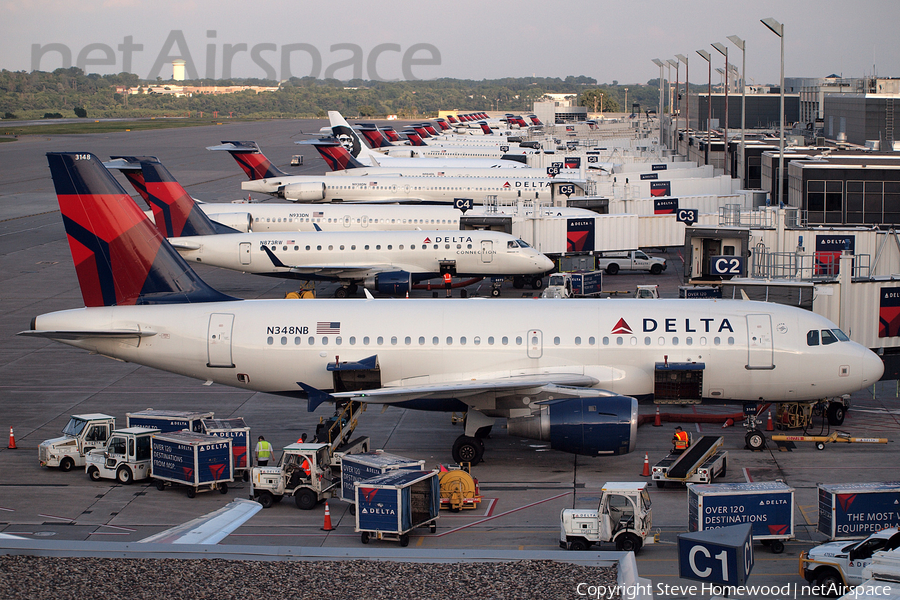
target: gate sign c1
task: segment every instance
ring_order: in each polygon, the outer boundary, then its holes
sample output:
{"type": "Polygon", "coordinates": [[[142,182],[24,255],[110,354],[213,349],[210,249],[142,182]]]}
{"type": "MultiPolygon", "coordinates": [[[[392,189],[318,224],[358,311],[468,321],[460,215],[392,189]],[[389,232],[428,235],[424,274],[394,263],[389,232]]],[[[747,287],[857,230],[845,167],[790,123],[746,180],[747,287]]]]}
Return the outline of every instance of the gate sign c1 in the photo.
{"type": "Polygon", "coordinates": [[[692,225],[698,221],[699,213],[699,209],[678,209],[676,213],[676,221],[685,223],[687,225],[692,225]]]}
{"type": "Polygon", "coordinates": [[[467,210],[471,210],[473,207],[473,200],[470,198],[454,198],[453,207],[463,212],[464,215],[467,210]]]}
{"type": "Polygon", "coordinates": [[[730,586],[743,586],[753,567],[754,561],[752,543],[752,523],[743,523],[737,525],[678,535],[678,548],[679,574],[681,578],[701,581],[706,583],[730,586]]]}
{"type": "Polygon", "coordinates": [[[721,256],[714,256],[710,257],[710,272],[715,275],[732,276],[742,276],[744,272],[744,257],[740,256],[726,255],[721,256]]]}

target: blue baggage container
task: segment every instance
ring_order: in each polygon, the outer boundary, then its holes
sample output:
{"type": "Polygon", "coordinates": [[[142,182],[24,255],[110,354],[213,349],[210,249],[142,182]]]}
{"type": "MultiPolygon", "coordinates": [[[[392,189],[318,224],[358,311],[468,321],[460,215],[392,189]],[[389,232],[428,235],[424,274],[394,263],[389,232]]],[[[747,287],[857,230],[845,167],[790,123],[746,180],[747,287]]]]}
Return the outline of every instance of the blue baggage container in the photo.
{"type": "Polygon", "coordinates": [[[424,460],[415,460],[381,451],[370,452],[343,456],[341,460],[341,499],[351,503],[355,503],[355,482],[366,480],[382,475],[395,470],[405,470],[420,471],[424,469],[424,460]]]}
{"type": "Polygon", "coordinates": [[[145,410],[126,414],[126,422],[128,427],[149,427],[158,429],[163,433],[187,429],[196,433],[203,433],[202,420],[214,418],[214,412],[207,412],[164,410],[147,409],[145,410]]]}
{"type": "Polygon", "coordinates": [[[215,419],[202,419],[203,432],[209,435],[219,437],[231,437],[234,472],[245,472],[250,469],[249,450],[251,439],[250,430],[243,418],[215,419]]]}
{"type": "Polygon", "coordinates": [[[217,489],[222,493],[227,493],[227,483],[233,481],[232,438],[223,438],[183,431],[155,434],[151,439],[151,450],[152,456],[151,475],[157,482],[157,488],[163,489],[166,483],[180,484],[189,487],[189,497],[204,488],[209,490],[217,489]]]}
{"type": "Polygon", "coordinates": [[[833,540],[854,539],[864,538],[880,530],[900,526],[900,481],[862,483],[848,484],[818,484],[818,531],[833,540]]]}
{"type": "Polygon", "coordinates": [[[437,471],[417,471],[397,470],[368,480],[355,482],[356,520],[356,532],[361,533],[361,540],[365,545],[371,538],[398,540],[403,547],[409,544],[409,531],[418,527],[429,526],[432,533],[436,531],[436,521],[439,515],[440,505],[440,487],[437,471]]]}
{"type": "MultiPolygon", "coordinates": [[[[794,538],[794,488],[780,482],[694,484],[688,485],[689,531],[701,531],[745,523],[752,523],[752,539],[766,542],[774,540],[781,541],[794,538]]],[[[780,546],[773,546],[773,551],[778,547],[783,548],[783,542],[780,546]]]]}

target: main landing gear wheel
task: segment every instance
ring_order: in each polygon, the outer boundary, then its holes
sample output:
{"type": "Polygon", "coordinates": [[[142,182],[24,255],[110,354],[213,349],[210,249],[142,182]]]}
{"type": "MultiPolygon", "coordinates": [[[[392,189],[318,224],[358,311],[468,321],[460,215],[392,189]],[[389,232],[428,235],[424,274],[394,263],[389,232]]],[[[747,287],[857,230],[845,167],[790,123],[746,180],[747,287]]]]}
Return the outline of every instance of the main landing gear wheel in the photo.
{"type": "Polygon", "coordinates": [[[346,287],[348,294],[353,295],[357,294],[359,288],[358,284],[354,283],[351,284],[346,287]]]}
{"type": "Polygon", "coordinates": [[[344,287],[338,287],[335,291],[334,293],[334,297],[340,299],[347,298],[348,296],[348,288],[344,287]]]}
{"type": "Polygon", "coordinates": [[[745,442],[748,448],[752,450],[764,450],[766,447],[766,439],[764,435],[761,431],[755,429],[748,432],[745,437],[745,442]]]}
{"type": "Polygon", "coordinates": [[[534,290],[540,290],[543,286],[543,282],[542,278],[538,277],[535,277],[532,281],[531,285],[534,290]]]}
{"type": "Polygon", "coordinates": [[[453,460],[458,464],[469,463],[474,466],[482,461],[484,450],[484,442],[479,438],[471,437],[463,435],[458,437],[453,446],[452,451],[453,460]]]}
{"type": "Polygon", "coordinates": [[[835,426],[839,426],[843,424],[846,413],[845,408],[842,403],[833,402],[828,404],[826,414],[829,425],[835,426]]]}
{"type": "Polygon", "coordinates": [[[523,289],[525,285],[525,281],[524,277],[520,276],[515,276],[513,279],[513,287],[516,289],[523,289]]]}

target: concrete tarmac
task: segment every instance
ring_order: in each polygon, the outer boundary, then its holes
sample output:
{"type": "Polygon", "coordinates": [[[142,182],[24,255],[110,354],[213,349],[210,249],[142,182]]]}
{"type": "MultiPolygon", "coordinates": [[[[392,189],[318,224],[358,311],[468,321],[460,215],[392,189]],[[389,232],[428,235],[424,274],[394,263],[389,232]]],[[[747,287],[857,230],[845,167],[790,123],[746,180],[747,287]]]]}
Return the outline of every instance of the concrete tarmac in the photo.
{"type": "MultiPolygon", "coordinates": [[[[111,155],[156,155],[193,196],[208,201],[229,201],[243,197],[239,183],[246,178],[228,154],[204,150],[223,140],[256,140],[271,160],[287,171],[311,174],[324,172],[324,164],[313,149],[292,144],[324,124],[324,120],[246,123],[146,132],[67,136],[21,136],[17,142],[0,144],[0,409],[0,435],[13,426],[17,449],[0,448],[0,533],[65,540],[134,541],[220,507],[232,499],[249,495],[249,484],[236,482],[225,495],[205,492],[192,499],[172,489],[161,492],[146,482],[124,487],[108,481],[92,483],[82,470],[65,473],[39,467],[36,448],[41,441],[58,435],[72,413],[107,412],[124,425],[126,412],[144,409],[214,410],[218,418],[240,417],[279,448],[297,440],[303,431],[312,435],[320,418],[331,414],[327,405],[310,414],[301,401],[214,385],[89,354],[61,344],[16,336],[36,314],[83,306],[44,153],[57,150],[89,151],[104,159],[111,155]],[[290,155],[304,153],[304,167],[289,168],[290,155]]],[[[512,438],[498,425],[486,443],[485,462],[474,469],[486,500],[474,511],[441,514],[436,534],[414,534],[409,548],[449,549],[526,550],[558,554],[559,510],[568,507],[595,508],[601,487],[605,481],[640,481],[645,453],[652,465],[669,450],[673,425],[640,427],[635,453],[613,458],[582,458],[549,450],[544,443],[512,438]]],[[[786,585],[806,583],[797,575],[797,555],[825,538],[816,532],[816,483],[895,481],[900,413],[896,382],[884,382],[855,394],[842,432],[893,440],[887,445],[829,444],[823,452],[801,443],[791,452],[744,450],[744,429],[714,425],[688,426],[696,435],[723,435],[729,455],[727,482],[782,480],[796,489],[795,538],[779,556],[756,544],[756,564],[749,583],[786,585]]],[[[325,507],[300,512],[289,500],[260,512],[222,544],[360,547],[349,505],[335,499],[329,503],[334,532],[321,531],[325,507]]],[[[429,468],[451,461],[450,448],[461,431],[447,415],[373,406],[363,414],[356,434],[371,436],[373,447],[423,461],[429,468]]],[[[658,586],[693,585],[677,577],[676,535],[688,529],[685,488],[653,489],[650,493],[661,544],[645,547],[638,556],[639,573],[658,586]]],[[[200,266],[197,272],[216,289],[241,298],[282,298],[299,284],[200,266]]],[[[623,274],[607,278],[604,288],[629,291],[638,283],[659,283],[664,296],[675,297],[683,269],[679,250],[668,251],[669,269],[659,277],[623,274]]],[[[741,406],[663,407],[662,412],[739,414],[741,406]]],[[[501,295],[511,298],[534,294],[505,284],[501,295]]],[[[661,598],[696,597],[667,587],[661,598]]],[[[470,295],[489,295],[489,283],[470,289],[470,295]]],[[[318,286],[319,295],[331,295],[334,284],[318,286]]],[[[654,413],[654,405],[641,405],[641,413],[654,413]]],[[[417,291],[414,296],[431,297],[431,292],[417,291]]],[[[792,597],[809,598],[798,589],[792,597]]]]}

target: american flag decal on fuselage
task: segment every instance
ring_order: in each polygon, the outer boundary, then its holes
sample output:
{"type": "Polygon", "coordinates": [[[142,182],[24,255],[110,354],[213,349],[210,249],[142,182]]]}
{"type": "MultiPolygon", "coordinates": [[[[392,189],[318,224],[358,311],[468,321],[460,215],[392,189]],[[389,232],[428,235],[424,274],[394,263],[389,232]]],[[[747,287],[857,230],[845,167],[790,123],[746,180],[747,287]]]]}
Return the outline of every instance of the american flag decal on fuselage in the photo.
{"type": "Polygon", "coordinates": [[[340,334],[340,322],[317,322],[316,333],[319,334],[340,334]]]}

